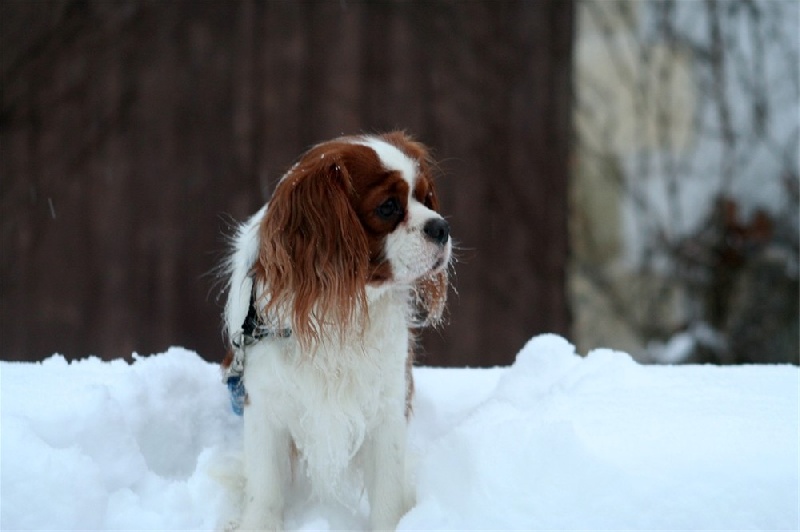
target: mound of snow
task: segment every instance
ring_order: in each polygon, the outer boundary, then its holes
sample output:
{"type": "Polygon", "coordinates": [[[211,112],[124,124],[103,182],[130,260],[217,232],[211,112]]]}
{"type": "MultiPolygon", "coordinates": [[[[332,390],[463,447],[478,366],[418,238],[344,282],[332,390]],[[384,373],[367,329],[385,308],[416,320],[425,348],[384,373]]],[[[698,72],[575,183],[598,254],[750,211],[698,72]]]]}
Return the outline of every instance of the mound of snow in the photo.
{"type": "MultiPolygon", "coordinates": [[[[584,359],[561,337],[546,335],[530,340],[511,367],[490,370],[415,368],[417,394],[410,436],[415,455],[418,503],[400,522],[399,529],[796,529],[800,523],[798,504],[798,368],[787,366],[716,367],[708,366],[653,367],[637,365],[627,354],[597,349],[584,359]]],[[[238,479],[230,474],[240,458],[242,420],[231,413],[226,388],[220,383],[218,367],[183,349],[174,348],[163,354],[137,359],[133,365],[90,359],[69,364],[57,355],[40,364],[0,363],[1,399],[0,437],[1,467],[0,523],[1,529],[214,529],[230,510],[238,479]]],[[[286,528],[310,530],[366,527],[366,518],[330,504],[315,503],[296,495],[288,500],[286,528]]]]}
{"type": "Polygon", "coordinates": [[[219,369],[186,350],[174,348],[161,355],[137,359],[133,366],[121,361],[106,363],[94,358],[70,364],[57,355],[39,364],[1,363],[0,372],[2,393],[1,444],[2,484],[0,524],[5,529],[214,528],[216,508],[221,500],[219,485],[207,474],[211,451],[233,445],[240,425],[227,410],[227,391],[220,383],[219,369]]]}
{"type": "MultiPolygon", "coordinates": [[[[584,359],[575,355],[573,346],[556,336],[541,336],[528,343],[518,356],[515,364],[501,375],[495,389],[433,440],[421,442],[425,457],[419,468],[419,504],[404,518],[401,528],[480,529],[745,529],[795,529],[798,525],[798,369],[794,367],[648,367],[637,365],[627,354],[597,349],[584,359]]],[[[423,404],[437,402],[435,382],[419,387],[423,404]]]]}

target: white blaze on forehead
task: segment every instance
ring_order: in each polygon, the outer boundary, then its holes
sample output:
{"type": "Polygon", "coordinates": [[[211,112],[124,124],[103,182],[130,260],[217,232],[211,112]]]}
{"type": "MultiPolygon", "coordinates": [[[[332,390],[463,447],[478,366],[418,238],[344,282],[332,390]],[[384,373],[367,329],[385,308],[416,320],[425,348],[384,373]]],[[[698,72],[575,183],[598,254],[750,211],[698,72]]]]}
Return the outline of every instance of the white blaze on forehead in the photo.
{"type": "Polygon", "coordinates": [[[410,191],[412,190],[417,173],[417,165],[415,161],[410,158],[395,146],[377,138],[371,137],[366,137],[355,142],[355,143],[369,147],[374,150],[387,170],[398,171],[404,179],[408,182],[410,191]]]}

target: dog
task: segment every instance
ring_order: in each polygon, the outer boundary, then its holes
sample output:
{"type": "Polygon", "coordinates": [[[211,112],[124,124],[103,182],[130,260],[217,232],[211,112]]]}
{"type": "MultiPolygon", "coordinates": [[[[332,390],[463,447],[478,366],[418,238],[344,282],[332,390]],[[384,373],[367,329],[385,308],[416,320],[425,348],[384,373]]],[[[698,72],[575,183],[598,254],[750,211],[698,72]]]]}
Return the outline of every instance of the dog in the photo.
{"type": "Polygon", "coordinates": [[[440,214],[429,149],[402,131],[383,134],[342,137],[311,147],[280,180],[270,201],[237,230],[226,266],[228,293],[223,320],[231,348],[222,365],[232,390],[237,390],[244,419],[244,499],[239,529],[281,529],[287,488],[299,471],[304,472],[316,496],[337,498],[358,484],[367,491],[370,527],[377,530],[393,529],[415,502],[414,488],[408,480],[406,440],[413,393],[412,367],[416,334],[422,327],[439,325],[445,307],[452,250],[449,224],[440,214]]]}

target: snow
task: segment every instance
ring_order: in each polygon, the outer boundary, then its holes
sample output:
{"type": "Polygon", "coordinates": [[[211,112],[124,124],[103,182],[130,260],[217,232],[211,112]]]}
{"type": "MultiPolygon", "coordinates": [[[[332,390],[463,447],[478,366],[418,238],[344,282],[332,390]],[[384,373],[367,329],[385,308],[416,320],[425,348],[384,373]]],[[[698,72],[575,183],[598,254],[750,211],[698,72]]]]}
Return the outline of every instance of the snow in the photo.
{"type": "MultiPolygon", "coordinates": [[[[798,394],[800,370],[792,366],[641,366],[626,354],[600,349],[580,358],[567,340],[547,334],[530,340],[511,367],[488,369],[415,369],[417,393],[410,433],[418,495],[417,505],[402,519],[398,529],[716,529],[797,529],[800,524],[798,481],[798,394]]],[[[232,414],[217,366],[184,349],[174,348],[163,354],[137,358],[133,364],[90,359],[69,363],[57,355],[39,364],[0,362],[1,399],[0,438],[2,489],[0,500],[1,529],[215,529],[229,516],[238,480],[234,472],[240,462],[241,419],[232,414]]],[[[365,529],[366,515],[294,495],[288,501],[286,527],[299,530],[365,529]]]]}

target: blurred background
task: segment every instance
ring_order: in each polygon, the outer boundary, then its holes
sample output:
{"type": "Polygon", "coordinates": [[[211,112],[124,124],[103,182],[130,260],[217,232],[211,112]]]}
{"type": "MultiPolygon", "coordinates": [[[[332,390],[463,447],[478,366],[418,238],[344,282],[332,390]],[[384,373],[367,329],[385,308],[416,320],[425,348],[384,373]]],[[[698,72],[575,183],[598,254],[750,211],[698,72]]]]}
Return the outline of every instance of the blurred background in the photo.
{"type": "Polygon", "coordinates": [[[162,352],[172,344],[194,349],[207,360],[220,361],[225,348],[221,334],[222,286],[213,274],[235,225],[260,207],[296,157],[316,142],[344,134],[404,129],[432,148],[440,164],[439,193],[459,247],[447,326],[424,335],[423,365],[486,366],[510,363],[529,337],[546,331],[564,335],[584,353],[594,347],[616,347],[647,363],[798,362],[798,157],[800,98],[800,4],[793,0],[612,0],[376,1],[6,0],[0,6],[0,359],[39,360],[58,352],[70,359],[94,355],[107,359],[162,352]]]}

